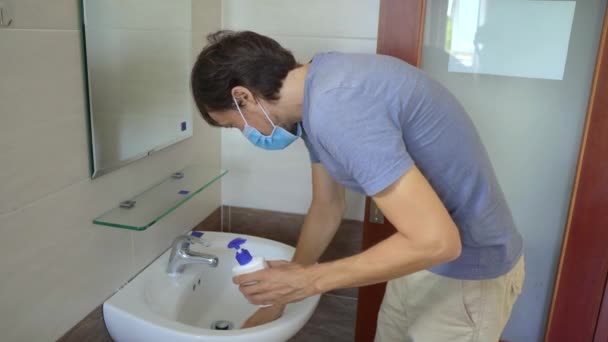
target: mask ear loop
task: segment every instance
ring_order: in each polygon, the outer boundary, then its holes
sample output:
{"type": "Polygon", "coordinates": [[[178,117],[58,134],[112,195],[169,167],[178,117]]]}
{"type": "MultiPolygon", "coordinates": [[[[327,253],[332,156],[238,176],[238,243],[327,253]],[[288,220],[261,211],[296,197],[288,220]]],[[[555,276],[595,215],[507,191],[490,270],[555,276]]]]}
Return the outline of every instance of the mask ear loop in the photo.
{"type": "Polygon", "coordinates": [[[233,99],[233,100],[236,106],[237,110],[242,118],[246,126],[248,123],[243,114],[238,103],[238,102],[234,96],[233,99]]]}
{"type": "Polygon", "coordinates": [[[272,125],[274,129],[276,126],[270,118],[269,115],[263,106],[257,101],[256,102],[268,120],[272,125]]]}

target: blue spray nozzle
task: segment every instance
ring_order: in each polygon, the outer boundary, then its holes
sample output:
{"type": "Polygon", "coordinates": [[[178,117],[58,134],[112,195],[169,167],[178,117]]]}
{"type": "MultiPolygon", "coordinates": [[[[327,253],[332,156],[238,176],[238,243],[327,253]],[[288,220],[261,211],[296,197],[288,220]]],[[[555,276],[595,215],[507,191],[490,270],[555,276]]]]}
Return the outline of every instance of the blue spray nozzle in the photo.
{"type": "Polygon", "coordinates": [[[240,266],[245,265],[246,265],[252,260],[252,256],[251,255],[247,249],[241,248],[241,245],[245,243],[248,240],[241,238],[236,238],[229,242],[229,243],[227,247],[232,248],[237,250],[236,255],[236,259],[240,266]]]}
{"type": "Polygon", "coordinates": [[[241,249],[241,245],[245,243],[248,240],[241,238],[236,238],[232,240],[231,240],[228,245],[227,247],[230,248],[237,249],[237,250],[241,249]]]}
{"type": "Polygon", "coordinates": [[[239,252],[237,252],[236,257],[237,262],[238,262],[240,266],[247,265],[252,260],[252,256],[251,255],[247,249],[243,249],[239,252]]]}

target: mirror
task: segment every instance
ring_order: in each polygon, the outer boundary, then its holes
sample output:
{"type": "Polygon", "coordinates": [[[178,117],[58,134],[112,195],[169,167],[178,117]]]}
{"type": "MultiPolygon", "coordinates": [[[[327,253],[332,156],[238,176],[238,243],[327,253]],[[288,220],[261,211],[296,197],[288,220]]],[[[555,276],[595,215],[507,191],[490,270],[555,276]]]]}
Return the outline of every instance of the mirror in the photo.
{"type": "Polygon", "coordinates": [[[192,63],[192,0],[83,0],[84,35],[88,88],[91,146],[93,170],[92,178],[99,176],[192,136],[192,107],[189,86],[189,76],[192,63]]]}

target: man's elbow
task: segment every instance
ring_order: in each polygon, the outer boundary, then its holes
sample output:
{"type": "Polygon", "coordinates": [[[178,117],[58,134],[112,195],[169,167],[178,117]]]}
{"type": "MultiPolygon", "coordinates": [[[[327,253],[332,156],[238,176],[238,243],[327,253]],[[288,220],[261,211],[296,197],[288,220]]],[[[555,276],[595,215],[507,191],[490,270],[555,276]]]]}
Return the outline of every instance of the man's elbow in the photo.
{"type": "Polygon", "coordinates": [[[446,263],[452,261],[456,259],[461,255],[462,249],[462,245],[459,233],[455,226],[449,228],[447,233],[441,234],[441,236],[436,239],[434,245],[434,261],[438,264],[446,263]]]}
{"type": "Polygon", "coordinates": [[[445,260],[442,262],[449,262],[454,260],[460,257],[462,250],[462,244],[458,230],[455,225],[454,225],[450,233],[446,235],[443,254],[445,260]]]}
{"type": "Polygon", "coordinates": [[[445,250],[443,254],[444,258],[444,263],[450,262],[460,257],[462,251],[462,247],[460,239],[458,237],[457,242],[455,242],[451,243],[445,250]]]}

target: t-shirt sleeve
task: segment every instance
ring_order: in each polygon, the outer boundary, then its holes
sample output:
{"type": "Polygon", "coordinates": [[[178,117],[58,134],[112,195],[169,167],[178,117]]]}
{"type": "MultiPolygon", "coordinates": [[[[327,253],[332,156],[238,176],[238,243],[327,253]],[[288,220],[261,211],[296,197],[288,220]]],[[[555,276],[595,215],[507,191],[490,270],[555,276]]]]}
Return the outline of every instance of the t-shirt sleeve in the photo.
{"type": "Polygon", "coordinates": [[[310,143],[309,139],[306,135],[305,132],[302,138],[303,138],[305,145],[308,151],[311,163],[320,163],[320,160],[317,153],[314,148],[314,146],[310,143]]]}
{"type": "Polygon", "coordinates": [[[313,124],[316,135],[321,146],[344,171],[362,188],[366,195],[372,196],[387,188],[414,166],[414,162],[408,152],[404,142],[402,129],[397,121],[392,118],[398,114],[391,112],[386,99],[362,94],[357,88],[336,88],[326,92],[321,100],[317,102],[315,109],[319,115],[313,124]]]}

